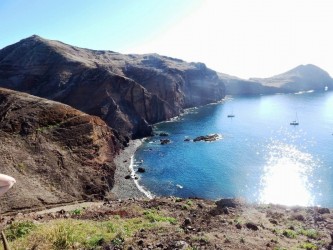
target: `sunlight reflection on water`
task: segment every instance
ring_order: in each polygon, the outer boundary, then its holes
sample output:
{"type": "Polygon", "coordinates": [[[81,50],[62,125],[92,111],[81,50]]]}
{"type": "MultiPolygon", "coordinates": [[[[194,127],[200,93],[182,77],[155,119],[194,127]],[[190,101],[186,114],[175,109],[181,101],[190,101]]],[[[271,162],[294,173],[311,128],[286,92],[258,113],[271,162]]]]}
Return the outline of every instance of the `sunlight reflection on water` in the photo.
{"type": "Polygon", "coordinates": [[[311,181],[312,173],[316,163],[311,154],[303,152],[298,149],[294,145],[290,145],[278,141],[274,141],[267,147],[268,155],[266,164],[264,167],[263,174],[261,178],[261,189],[259,193],[259,203],[269,203],[287,205],[291,206],[296,205],[309,206],[314,205],[314,197],[311,191],[312,186],[311,181]]]}

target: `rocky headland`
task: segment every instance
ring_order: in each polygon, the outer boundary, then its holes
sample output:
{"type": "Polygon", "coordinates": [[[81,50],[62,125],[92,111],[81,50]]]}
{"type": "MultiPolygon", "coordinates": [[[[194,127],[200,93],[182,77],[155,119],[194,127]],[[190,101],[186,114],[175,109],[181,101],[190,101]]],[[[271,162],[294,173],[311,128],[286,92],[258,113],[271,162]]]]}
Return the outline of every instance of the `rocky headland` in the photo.
{"type": "Polygon", "coordinates": [[[314,90],[315,91],[325,91],[326,86],[328,90],[333,90],[333,80],[327,72],[317,66],[310,64],[305,65],[300,65],[284,73],[267,78],[251,78],[248,80],[243,79],[222,73],[218,73],[219,78],[225,83],[227,95],[263,95],[281,93],[293,93],[297,92],[314,90]]]}
{"type": "Polygon", "coordinates": [[[8,88],[64,103],[91,115],[100,116],[108,125],[129,138],[138,138],[152,134],[151,124],[165,120],[178,115],[186,108],[203,105],[221,100],[225,94],[224,82],[219,78],[216,72],[208,68],[202,63],[188,63],[181,60],[154,54],[138,55],[132,54],[126,55],[110,51],[99,51],[80,48],[57,41],[48,40],[35,35],[0,50],[0,87],[8,88]]]}

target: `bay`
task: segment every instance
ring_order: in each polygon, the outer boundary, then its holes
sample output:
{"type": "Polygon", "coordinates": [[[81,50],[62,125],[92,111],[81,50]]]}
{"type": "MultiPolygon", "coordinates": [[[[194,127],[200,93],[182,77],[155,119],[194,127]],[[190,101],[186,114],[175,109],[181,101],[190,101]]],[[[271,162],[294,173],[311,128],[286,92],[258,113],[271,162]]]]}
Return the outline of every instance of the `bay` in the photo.
{"type": "Polygon", "coordinates": [[[255,203],[271,203],[287,205],[316,205],[333,207],[333,92],[310,92],[305,93],[248,97],[228,97],[223,102],[198,108],[190,109],[183,115],[172,121],[162,123],[155,125],[155,133],[165,132],[170,135],[166,137],[155,136],[147,139],[135,154],[134,170],[141,166],[147,169],[145,173],[139,174],[139,183],[153,194],[161,196],[198,197],[209,199],[218,199],[224,197],[240,197],[255,203]],[[223,138],[213,142],[187,142],[183,139],[214,133],[220,134],[223,138]],[[164,145],[160,145],[160,139],[170,139],[171,143],[164,145]],[[294,126],[289,123],[296,119],[300,122],[298,126],[294,126]],[[232,118],[227,118],[230,113],[236,116],[232,118]]]}

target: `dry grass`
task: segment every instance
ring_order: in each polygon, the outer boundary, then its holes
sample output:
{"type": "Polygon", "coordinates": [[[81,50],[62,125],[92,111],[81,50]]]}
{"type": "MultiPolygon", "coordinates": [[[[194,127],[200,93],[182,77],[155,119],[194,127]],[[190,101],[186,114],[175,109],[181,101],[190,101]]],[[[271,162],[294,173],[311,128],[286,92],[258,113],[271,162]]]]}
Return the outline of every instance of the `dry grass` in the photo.
{"type": "Polygon", "coordinates": [[[169,225],[170,223],[175,224],[177,219],[168,217],[154,210],[146,210],[143,216],[132,218],[121,218],[117,215],[111,217],[105,221],[82,220],[74,219],[60,219],[38,224],[27,221],[13,224],[8,227],[5,232],[9,241],[11,249],[54,249],[58,250],[69,249],[98,249],[104,244],[122,245],[124,241],[135,233],[143,229],[160,229],[169,225]]]}

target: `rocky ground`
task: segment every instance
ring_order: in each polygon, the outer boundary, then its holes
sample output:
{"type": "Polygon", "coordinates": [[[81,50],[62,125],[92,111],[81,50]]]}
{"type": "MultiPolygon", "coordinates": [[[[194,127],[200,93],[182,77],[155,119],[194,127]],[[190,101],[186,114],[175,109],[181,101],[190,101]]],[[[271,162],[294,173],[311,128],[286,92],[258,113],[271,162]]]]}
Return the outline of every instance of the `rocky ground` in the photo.
{"type": "Polygon", "coordinates": [[[100,236],[99,241],[88,247],[88,243],[71,241],[68,235],[66,243],[62,245],[63,249],[276,249],[332,249],[331,233],[333,229],[333,216],[330,210],[325,208],[319,208],[289,207],[273,205],[255,205],[245,204],[240,201],[227,199],[216,202],[198,199],[184,199],[169,197],[169,198],[113,200],[82,206],[55,209],[32,213],[11,215],[2,217],[2,223],[6,225],[6,233],[11,240],[10,243],[13,249],[62,249],[53,242],[46,246],[42,240],[36,241],[39,237],[40,231],[27,230],[18,237],[11,237],[16,226],[28,221],[39,226],[52,225],[57,221],[64,221],[69,224],[79,221],[72,230],[82,230],[78,228],[85,223],[101,223],[99,229],[108,222],[112,226],[115,234],[109,237],[101,232],[93,231],[86,238],[100,236]],[[28,239],[22,241],[20,237],[28,239]],[[119,229],[114,229],[118,225],[119,229]]]}

